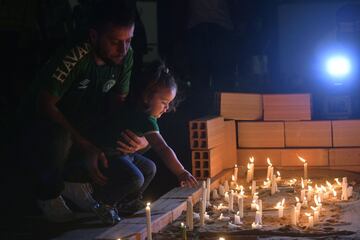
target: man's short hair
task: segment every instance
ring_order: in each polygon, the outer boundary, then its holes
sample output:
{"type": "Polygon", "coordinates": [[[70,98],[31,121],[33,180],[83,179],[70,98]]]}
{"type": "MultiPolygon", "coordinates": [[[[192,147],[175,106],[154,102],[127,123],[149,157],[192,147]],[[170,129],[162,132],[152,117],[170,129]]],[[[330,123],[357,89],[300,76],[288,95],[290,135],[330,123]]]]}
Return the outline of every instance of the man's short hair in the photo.
{"type": "Polygon", "coordinates": [[[135,19],[136,5],[130,0],[98,0],[93,6],[93,8],[90,20],[90,26],[95,29],[99,31],[103,30],[109,23],[114,25],[127,27],[132,25],[135,23],[135,19]]]}

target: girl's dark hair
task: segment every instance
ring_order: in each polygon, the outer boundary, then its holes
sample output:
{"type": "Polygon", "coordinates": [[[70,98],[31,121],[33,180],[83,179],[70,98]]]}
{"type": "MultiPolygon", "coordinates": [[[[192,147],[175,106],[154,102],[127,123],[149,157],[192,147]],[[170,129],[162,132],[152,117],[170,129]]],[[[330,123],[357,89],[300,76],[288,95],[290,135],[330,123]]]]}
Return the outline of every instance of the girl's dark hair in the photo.
{"type": "MultiPolygon", "coordinates": [[[[132,104],[143,107],[147,110],[147,106],[145,104],[145,99],[151,98],[155,94],[158,89],[163,88],[168,88],[177,90],[178,86],[175,78],[170,70],[166,66],[164,62],[157,60],[145,66],[135,79],[136,80],[132,82],[128,99],[130,102],[132,104]]],[[[171,103],[168,111],[172,111],[175,110],[180,101],[177,95],[171,103]]]]}
{"type": "Polygon", "coordinates": [[[96,0],[92,5],[90,20],[90,26],[98,31],[103,31],[106,26],[111,23],[112,24],[125,27],[133,25],[135,23],[135,19],[136,5],[131,3],[136,1],[124,0],[96,0]]]}

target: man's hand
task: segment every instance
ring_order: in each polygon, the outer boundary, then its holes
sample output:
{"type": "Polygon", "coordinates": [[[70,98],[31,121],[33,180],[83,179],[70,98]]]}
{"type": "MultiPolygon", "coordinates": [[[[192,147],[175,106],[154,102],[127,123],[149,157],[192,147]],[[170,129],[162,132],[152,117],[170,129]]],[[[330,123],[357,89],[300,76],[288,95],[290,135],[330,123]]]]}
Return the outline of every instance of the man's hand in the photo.
{"type": "Polygon", "coordinates": [[[129,130],[125,130],[125,131],[121,133],[121,140],[116,141],[117,145],[117,150],[124,154],[130,154],[138,151],[139,150],[146,148],[148,146],[148,142],[145,137],[140,137],[136,135],[136,134],[129,130]]]}
{"type": "Polygon", "coordinates": [[[80,147],[84,153],[85,157],[85,161],[86,167],[89,172],[90,176],[95,183],[99,185],[105,185],[107,181],[107,177],[104,176],[101,172],[99,168],[99,163],[100,165],[101,163],[104,168],[108,168],[108,161],[104,153],[99,150],[101,149],[99,149],[89,142],[85,140],[82,140],[79,144],[80,147]]]}
{"type": "Polygon", "coordinates": [[[179,181],[181,186],[191,187],[195,187],[199,184],[198,183],[194,176],[193,176],[186,170],[184,170],[181,174],[177,176],[177,177],[179,181]]]}

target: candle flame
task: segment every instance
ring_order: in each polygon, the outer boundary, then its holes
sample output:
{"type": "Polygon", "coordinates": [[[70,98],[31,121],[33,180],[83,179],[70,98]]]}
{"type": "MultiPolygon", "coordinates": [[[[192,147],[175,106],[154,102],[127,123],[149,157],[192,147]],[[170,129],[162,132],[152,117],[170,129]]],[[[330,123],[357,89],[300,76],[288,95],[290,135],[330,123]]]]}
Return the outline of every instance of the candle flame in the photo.
{"type": "Polygon", "coordinates": [[[297,196],[296,198],[295,196],[296,202],[299,202],[299,198],[297,196]]]}
{"type": "Polygon", "coordinates": [[[281,204],[281,206],[284,206],[285,202],[285,198],[283,198],[281,204]]]}
{"type": "Polygon", "coordinates": [[[305,213],[306,216],[309,217],[311,216],[311,213],[305,213]]]}
{"type": "Polygon", "coordinates": [[[272,165],[270,158],[267,158],[267,162],[269,166],[273,166],[272,165]]]}
{"type": "Polygon", "coordinates": [[[146,206],[149,207],[150,207],[150,202],[147,202],[146,206]]]}
{"type": "Polygon", "coordinates": [[[336,197],[337,196],[337,192],[333,189],[333,196],[336,197]]]}
{"type": "Polygon", "coordinates": [[[317,207],[319,204],[316,194],[314,197],[314,201],[317,207]]]}
{"type": "Polygon", "coordinates": [[[297,156],[299,160],[303,162],[304,163],[308,162],[303,158],[299,156],[297,156]]]}
{"type": "Polygon", "coordinates": [[[308,187],[308,191],[312,191],[313,190],[312,186],[309,185],[308,187]]]}
{"type": "Polygon", "coordinates": [[[254,163],[255,158],[253,156],[249,158],[250,162],[253,163],[254,163]]]}
{"type": "Polygon", "coordinates": [[[277,176],[280,177],[281,176],[279,171],[277,171],[277,176]]]}
{"type": "Polygon", "coordinates": [[[338,178],[333,179],[335,180],[338,185],[341,185],[341,183],[340,183],[338,178]]]}
{"type": "Polygon", "coordinates": [[[234,167],[237,168],[237,164],[236,163],[234,167]]]}
{"type": "Polygon", "coordinates": [[[313,206],[311,206],[311,208],[313,211],[317,211],[317,208],[313,206]]]}
{"type": "Polygon", "coordinates": [[[247,169],[250,170],[250,163],[247,164],[247,169]]]}
{"type": "Polygon", "coordinates": [[[184,228],[184,223],[182,222],[180,223],[182,228],[184,228]]]}
{"type": "Polygon", "coordinates": [[[240,213],[238,210],[236,214],[239,215],[240,213]]]}
{"type": "Polygon", "coordinates": [[[326,183],[328,187],[328,188],[332,189],[333,188],[332,184],[328,181],[326,181],[326,183]]]}
{"type": "Polygon", "coordinates": [[[235,181],[235,177],[236,176],[232,175],[232,181],[235,181]]]}

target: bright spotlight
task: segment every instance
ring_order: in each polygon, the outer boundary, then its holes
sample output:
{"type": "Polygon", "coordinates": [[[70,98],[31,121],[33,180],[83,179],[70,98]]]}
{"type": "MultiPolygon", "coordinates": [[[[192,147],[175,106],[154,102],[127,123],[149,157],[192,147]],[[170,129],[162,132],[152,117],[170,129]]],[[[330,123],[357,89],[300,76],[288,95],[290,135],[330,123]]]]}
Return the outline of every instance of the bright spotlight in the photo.
{"type": "Polygon", "coordinates": [[[349,75],[351,70],[351,65],[350,60],[345,57],[341,56],[336,56],[338,57],[333,57],[329,59],[326,63],[326,69],[328,73],[332,76],[336,78],[341,78],[345,77],[349,75]]]}

